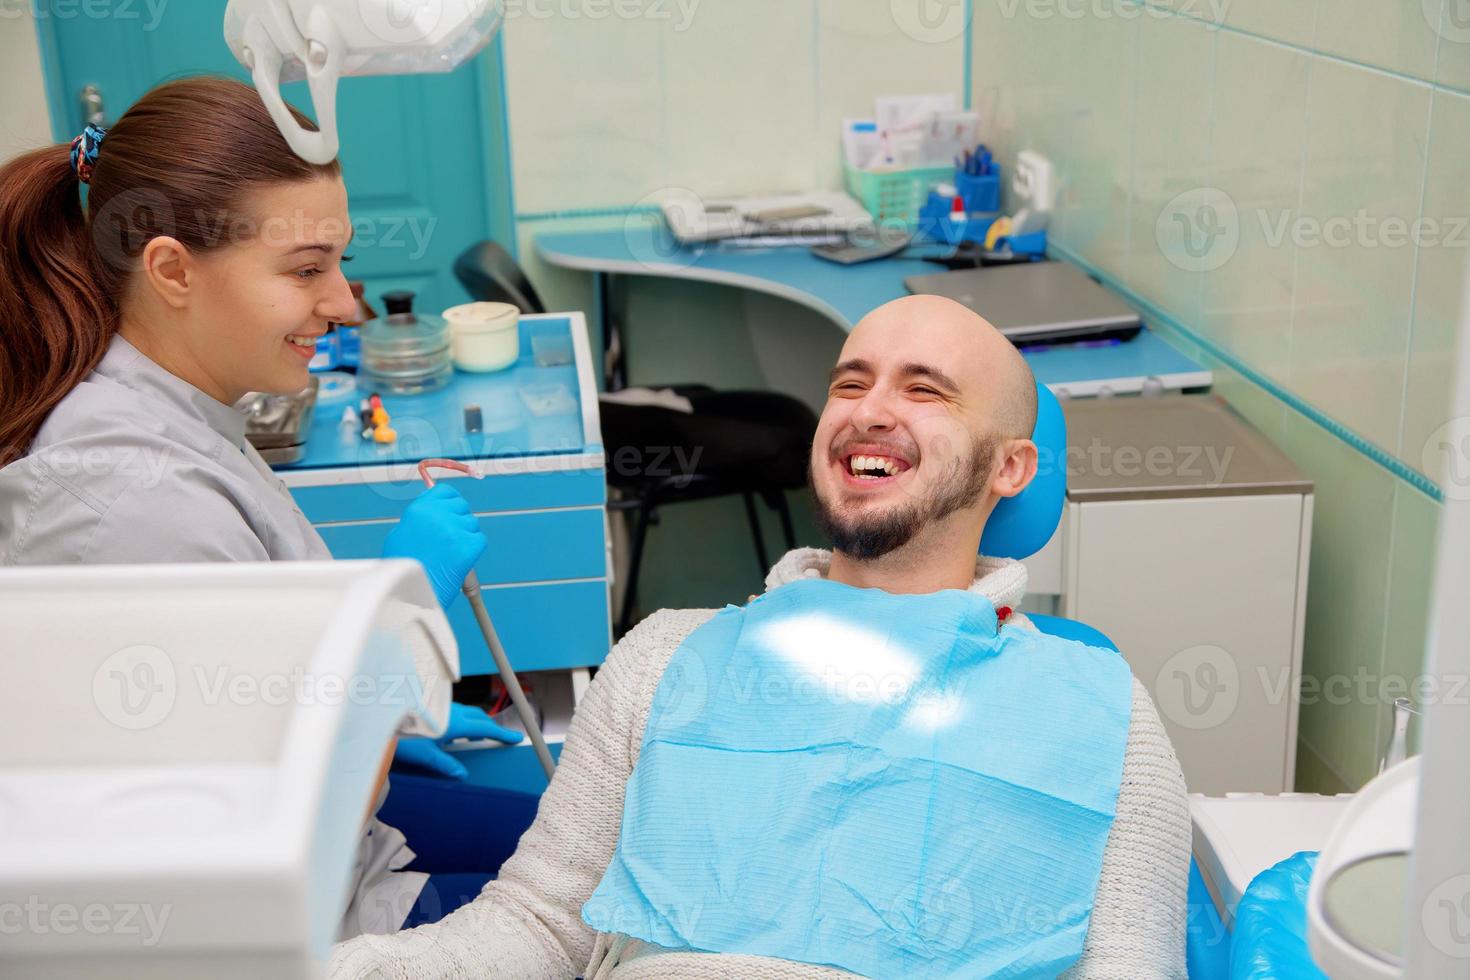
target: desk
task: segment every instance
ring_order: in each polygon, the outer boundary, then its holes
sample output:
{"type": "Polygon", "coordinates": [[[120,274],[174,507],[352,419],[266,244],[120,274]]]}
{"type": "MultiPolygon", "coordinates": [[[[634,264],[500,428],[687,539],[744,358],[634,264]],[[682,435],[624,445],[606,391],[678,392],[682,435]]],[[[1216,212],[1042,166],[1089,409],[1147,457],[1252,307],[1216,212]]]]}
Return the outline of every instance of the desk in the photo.
{"type": "MultiPolygon", "coordinates": [[[[755,249],[724,247],[719,245],[679,246],[650,221],[632,224],[625,230],[538,235],[535,244],[542,259],[554,265],[597,275],[606,318],[606,275],[636,275],[681,278],[728,285],[790,301],[818,313],[845,334],[873,308],[908,294],[902,281],[910,275],[934,273],[937,267],[919,257],[901,257],[845,266],[819,259],[802,247],[755,249]]],[[[1207,387],[1213,382],[1211,372],[1145,329],[1136,338],[1121,344],[1094,348],[1072,345],[1027,352],[1025,356],[1039,380],[1061,395],[1089,397],[1108,391],[1121,394],[1139,393],[1152,378],[1163,391],[1207,387]]],[[[916,251],[938,254],[944,247],[917,246],[916,251]]],[[[830,363],[819,369],[823,378],[830,363]]]]}

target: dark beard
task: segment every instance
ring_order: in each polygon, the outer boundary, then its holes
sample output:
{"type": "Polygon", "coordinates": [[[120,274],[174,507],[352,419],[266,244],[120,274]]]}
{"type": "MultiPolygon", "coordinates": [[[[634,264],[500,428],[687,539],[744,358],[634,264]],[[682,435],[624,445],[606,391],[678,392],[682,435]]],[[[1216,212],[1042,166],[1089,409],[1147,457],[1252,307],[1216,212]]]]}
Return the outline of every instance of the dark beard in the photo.
{"type": "Polygon", "coordinates": [[[988,485],[988,474],[998,447],[998,438],[990,436],[973,446],[967,471],[959,472],[964,466],[963,462],[956,465],[957,472],[941,483],[938,492],[928,498],[882,515],[846,517],[840,516],[816,489],[811,469],[808,474],[815,504],[814,519],[822,533],[831,541],[833,549],[856,561],[872,561],[903,547],[927,524],[940,520],[972,504],[988,485]]]}

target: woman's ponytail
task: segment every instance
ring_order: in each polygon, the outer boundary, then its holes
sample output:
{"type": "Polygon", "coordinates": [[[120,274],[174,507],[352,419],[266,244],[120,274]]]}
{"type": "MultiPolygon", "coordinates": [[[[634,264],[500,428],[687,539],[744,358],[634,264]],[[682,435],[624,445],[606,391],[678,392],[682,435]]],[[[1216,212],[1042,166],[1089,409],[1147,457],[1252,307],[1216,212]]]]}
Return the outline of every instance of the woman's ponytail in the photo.
{"type": "MultiPolygon", "coordinates": [[[[50,410],[95,368],[116,331],[128,288],[145,245],[155,237],[168,236],[199,253],[227,246],[237,221],[249,219],[242,209],[247,194],[262,186],[340,176],[339,164],[314,165],[294,155],[252,87],[232,79],[193,76],[153,88],[103,134],[90,128],[79,143],[75,167],[71,145],[58,145],[21,155],[0,169],[0,467],[26,454],[50,410]],[[90,179],[85,213],[79,192],[83,175],[90,179]]],[[[309,119],[292,110],[299,124],[314,129],[309,119]]]]}
{"type": "Polygon", "coordinates": [[[80,200],[79,183],[68,145],[57,145],[23,154],[0,168],[0,467],[25,454],[38,429],[53,407],[96,366],[117,326],[117,309],[101,288],[95,251],[80,200]]]}

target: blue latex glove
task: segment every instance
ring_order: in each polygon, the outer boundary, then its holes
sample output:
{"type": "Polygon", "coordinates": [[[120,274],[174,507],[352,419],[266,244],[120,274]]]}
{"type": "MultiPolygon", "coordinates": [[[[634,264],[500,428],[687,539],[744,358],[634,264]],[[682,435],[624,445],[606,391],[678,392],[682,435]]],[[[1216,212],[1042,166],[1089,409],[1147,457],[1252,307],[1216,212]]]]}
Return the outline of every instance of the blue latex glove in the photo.
{"type": "Polygon", "coordinates": [[[390,531],[384,546],[383,558],[414,558],[423,566],[441,607],[448,608],[460,592],[465,578],[486,549],[488,542],[466,499],[452,487],[441,483],[426,491],[408,505],[398,525],[390,531]]]}
{"type": "Polygon", "coordinates": [[[393,762],[393,769],[406,767],[458,780],[467,778],[467,769],[442,747],[455,739],[492,739],[509,744],[519,743],[524,737],[522,733],[504,727],[493,721],[485,711],[477,707],[455,703],[451,705],[448,726],[444,735],[436,739],[425,737],[402,738],[398,740],[393,762]]]}

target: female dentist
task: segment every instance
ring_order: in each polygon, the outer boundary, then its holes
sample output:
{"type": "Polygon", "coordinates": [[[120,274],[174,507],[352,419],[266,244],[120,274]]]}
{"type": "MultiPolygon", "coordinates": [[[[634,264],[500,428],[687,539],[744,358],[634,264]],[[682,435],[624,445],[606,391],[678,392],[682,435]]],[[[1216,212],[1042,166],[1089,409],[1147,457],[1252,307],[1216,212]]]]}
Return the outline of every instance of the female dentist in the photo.
{"type": "MultiPolygon", "coordinates": [[[[305,388],[315,339],[357,310],[340,264],[353,232],[340,166],[308,164],[291,153],[253,88],[220,78],[190,78],[151,90],[108,131],[91,126],[75,141],[21,155],[0,170],[0,565],[329,559],[331,554],[284,487],[245,439],[245,418],[231,406],[249,391],[288,393],[305,388]]],[[[384,557],[412,557],[422,562],[441,604],[447,607],[488,543],[464,498],[442,482],[410,503],[386,543],[384,557]]],[[[343,936],[397,930],[425,876],[393,873],[411,857],[399,833],[371,820],[360,853],[357,909],[344,920],[343,936]]],[[[476,709],[455,705],[450,735],[519,740],[476,709]]],[[[430,739],[403,740],[400,756],[459,775],[430,739]]]]}

